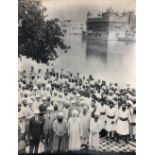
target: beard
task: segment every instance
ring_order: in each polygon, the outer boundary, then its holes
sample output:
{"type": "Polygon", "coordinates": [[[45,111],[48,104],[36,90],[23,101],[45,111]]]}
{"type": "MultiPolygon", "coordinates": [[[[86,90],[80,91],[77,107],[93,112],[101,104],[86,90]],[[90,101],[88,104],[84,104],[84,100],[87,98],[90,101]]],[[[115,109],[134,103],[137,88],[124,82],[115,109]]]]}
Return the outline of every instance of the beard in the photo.
{"type": "Polygon", "coordinates": [[[58,118],[58,122],[61,123],[62,123],[63,119],[64,118],[58,118]]]}
{"type": "Polygon", "coordinates": [[[127,108],[122,108],[123,111],[127,110],[125,109],[127,108]]]}

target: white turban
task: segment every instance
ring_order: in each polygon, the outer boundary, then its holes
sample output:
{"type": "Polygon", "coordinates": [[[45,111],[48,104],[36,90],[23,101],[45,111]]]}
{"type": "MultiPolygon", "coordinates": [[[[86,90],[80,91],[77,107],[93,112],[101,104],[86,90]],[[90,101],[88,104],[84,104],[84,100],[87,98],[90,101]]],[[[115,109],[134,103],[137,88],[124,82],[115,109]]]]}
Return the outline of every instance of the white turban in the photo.
{"type": "Polygon", "coordinates": [[[63,117],[64,116],[63,112],[58,112],[58,117],[63,117]]]}
{"type": "Polygon", "coordinates": [[[78,113],[78,112],[75,108],[72,112],[72,115],[76,115],[77,117],[78,113]]]}

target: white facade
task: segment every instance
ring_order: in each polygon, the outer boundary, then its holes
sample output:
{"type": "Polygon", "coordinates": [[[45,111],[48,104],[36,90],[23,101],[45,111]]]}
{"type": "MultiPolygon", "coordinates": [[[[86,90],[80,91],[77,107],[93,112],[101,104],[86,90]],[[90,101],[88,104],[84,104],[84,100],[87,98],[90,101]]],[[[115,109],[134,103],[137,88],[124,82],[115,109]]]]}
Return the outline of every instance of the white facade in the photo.
{"type": "Polygon", "coordinates": [[[69,34],[74,35],[82,34],[83,31],[86,31],[86,23],[84,22],[79,21],[65,20],[66,21],[61,21],[60,24],[62,30],[65,34],[69,34]]]}

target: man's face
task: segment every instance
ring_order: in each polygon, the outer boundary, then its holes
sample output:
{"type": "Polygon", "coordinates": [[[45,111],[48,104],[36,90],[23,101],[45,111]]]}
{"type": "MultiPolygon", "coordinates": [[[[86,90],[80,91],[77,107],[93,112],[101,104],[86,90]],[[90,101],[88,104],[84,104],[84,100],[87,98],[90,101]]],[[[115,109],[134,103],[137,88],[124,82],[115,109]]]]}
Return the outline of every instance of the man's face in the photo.
{"type": "Polygon", "coordinates": [[[73,114],[72,117],[75,118],[78,116],[75,114],[73,114]]]}
{"type": "Polygon", "coordinates": [[[46,104],[48,102],[45,100],[44,99],[43,104],[46,104]]]}
{"type": "Polygon", "coordinates": [[[23,101],[23,105],[26,107],[27,106],[27,102],[25,101],[23,101]]]}
{"type": "Polygon", "coordinates": [[[125,111],[126,109],[126,105],[124,103],[122,106],[122,110],[125,111]]]}
{"type": "Polygon", "coordinates": [[[95,121],[97,121],[99,117],[98,115],[95,115],[94,118],[95,121]]]}

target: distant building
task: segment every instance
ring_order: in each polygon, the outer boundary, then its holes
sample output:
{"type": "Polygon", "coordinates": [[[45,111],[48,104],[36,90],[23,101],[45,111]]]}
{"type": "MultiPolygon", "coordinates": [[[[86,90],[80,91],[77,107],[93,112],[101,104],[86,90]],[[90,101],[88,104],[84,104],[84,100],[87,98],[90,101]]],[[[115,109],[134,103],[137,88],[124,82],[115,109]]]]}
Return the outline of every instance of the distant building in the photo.
{"type": "Polygon", "coordinates": [[[136,22],[136,17],[133,12],[122,12],[124,13],[115,12],[111,9],[108,9],[104,12],[99,12],[95,17],[89,12],[88,11],[87,18],[87,39],[95,39],[112,40],[134,40],[135,36],[136,22]]]}
{"type": "Polygon", "coordinates": [[[83,31],[86,31],[86,23],[84,22],[77,21],[67,20],[63,20],[65,21],[60,21],[60,25],[62,30],[65,34],[69,34],[74,35],[82,34],[83,31]]]}

